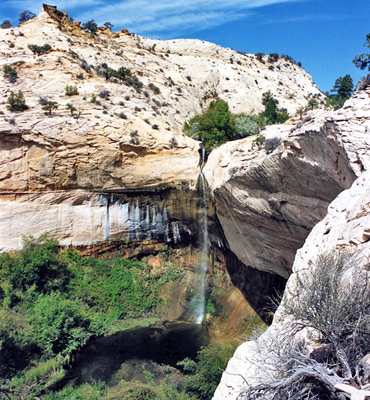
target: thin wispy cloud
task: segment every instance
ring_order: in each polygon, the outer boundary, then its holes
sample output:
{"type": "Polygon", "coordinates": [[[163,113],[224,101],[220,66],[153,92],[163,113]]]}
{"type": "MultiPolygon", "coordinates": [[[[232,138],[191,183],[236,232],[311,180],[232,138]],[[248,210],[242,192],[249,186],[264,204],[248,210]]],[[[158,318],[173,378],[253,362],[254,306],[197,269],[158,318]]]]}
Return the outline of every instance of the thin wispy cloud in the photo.
{"type": "Polygon", "coordinates": [[[76,19],[84,21],[92,18],[101,24],[108,21],[114,24],[116,28],[126,28],[133,32],[145,35],[152,35],[166,37],[169,35],[175,36],[189,31],[194,32],[210,28],[219,26],[223,24],[241,19],[253,13],[253,9],[276,4],[295,2],[301,2],[306,0],[229,0],[218,2],[211,0],[164,0],[153,2],[153,0],[125,0],[90,8],[84,12],[80,12],[75,15],[76,19]]]}
{"type": "MultiPolygon", "coordinates": [[[[226,23],[242,19],[253,14],[254,10],[262,7],[285,3],[303,2],[308,0],[226,0],[219,2],[212,0],[122,0],[115,1],[93,0],[58,0],[54,2],[61,11],[67,10],[72,17],[83,22],[94,19],[100,25],[108,21],[114,24],[115,29],[126,28],[133,32],[145,35],[153,35],[159,37],[164,37],[180,35],[187,32],[194,32],[219,26],[226,23]]],[[[2,6],[7,7],[21,11],[27,9],[37,13],[41,10],[43,1],[37,0],[2,0],[2,6]]]]}
{"type": "Polygon", "coordinates": [[[261,18],[259,23],[264,24],[275,24],[288,23],[321,22],[325,22],[338,21],[352,19],[357,17],[349,15],[336,15],[314,14],[310,14],[302,16],[293,16],[285,18],[261,18]]]}

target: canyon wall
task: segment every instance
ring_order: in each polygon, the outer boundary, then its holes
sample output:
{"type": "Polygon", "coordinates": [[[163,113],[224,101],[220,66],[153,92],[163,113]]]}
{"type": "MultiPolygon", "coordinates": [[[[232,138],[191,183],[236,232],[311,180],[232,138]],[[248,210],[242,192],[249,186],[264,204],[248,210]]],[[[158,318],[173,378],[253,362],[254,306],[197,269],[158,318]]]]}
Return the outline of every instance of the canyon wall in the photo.
{"type": "Polygon", "coordinates": [[[281,105],[293,113],[297,106],[306,104],[311,97],[324,98],[307,73],[301,67],[280,57],[271,69],[266,57],[259,62],[254,54],[239,53],[210,43],[193,40],[179,40],[163,41],[147,39],[126,31],[114,32],[101,27],[95,36],[81,29],[80,23],[70,21],[67,14],[59,11],[54,7],[45,6],[37,17],[16,27],[0,30],[0,67],[9,63],[17,72],[17,79],[12,83],[3,76],[0,81],[0,195],[1,211],[0,226],[2,251],[19,248],[22,235],[38,235],[46,231],[54,235],[64,244],[88,244],[114,237],[118,238],[117,232],[130,222],[114,222],[115,213],[136,218],[132,205],[109,203],[110,219],[108,225],[104,196],[111,193],[148,190],[153,192],[170,188],[195,189],[199,173],[199,143],[184,135],[182,129],[184,122],[207,107],[210,102],[218,97],[228,101],[232,112],[257,112],[262,110],[262,93],[270,88],[281,105]],[[28,109],[22,112],[10,111],[6,105],[10,92],[23,91],[28,109]],[[117,71],[120,67],[130,79],[107,78],[106,73],[109,69],[117,71]],[[43,46],[46,42],[52,49],[44,54],[33,54],[29,45],[43,46]],[[45,101],[55,101],[59,107],[49,113],[42,108],[45,101]],[[75,88],[75,95],[67,94],[66,86],[75,88]]]}
{"type": "MultiPolygon", "coordinates": [[[[289,297],[294,295],[296,288],[295,280],[300,272],[309,273],[310,267],[317,256],[330,250],[347,250],[358,254],[357,260],[360,267],[368,269],[370,250],[370,171],[366,171],[354,182],[350,189],[343,192],[330,204],[327,216],[313,228],[303,247],[297,252],[293,267],[293,273],[288,281],[284,301],[289,301],[289,297]]],[[[223,374],[221,382],[212,399],[217,400],[236,399],[241,391],[249,384],[255,384],[259,378],[263,377],[264,369],[263,363],[253,361],[258,351],[258,344],[268,335],[276,336],[283,330],[285,325],[284,315],[279,308],[275,315],[273,323],[266,333],[256,341],[250,341],[243,344],[237,349],[233,357],[229,362],[226,370],[223,374]]]]}
{"type": "Polygon", "coordinates": [[[369,167],[370,135],[370,90],[359,92],[345,104],[344,108],[333,112],[317,112],[295,125],[270,126],[262,133],[266,138],[266,143],[271,140],[278,142],[273,149],[256,144],[253,137],[227,143],[212,152],[204,170],[205,175],[213,192],[219,219],[230,248],[245,265],[287,278],[290,274],[296,250],[301,247],[310,231],[326,214],[328,205],[342,191],[350,187],[358,175],[369,167]]]}

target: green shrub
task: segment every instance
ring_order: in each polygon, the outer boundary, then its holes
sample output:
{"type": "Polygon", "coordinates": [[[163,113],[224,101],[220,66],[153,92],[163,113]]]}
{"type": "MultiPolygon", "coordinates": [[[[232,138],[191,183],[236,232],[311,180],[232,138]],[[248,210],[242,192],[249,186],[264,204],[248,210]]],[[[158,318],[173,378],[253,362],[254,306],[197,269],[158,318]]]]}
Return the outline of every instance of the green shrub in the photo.
{"type": "Polygon", "coordinates": [[[80,301],[76,301],[64,298],[64,296],[59,293],[52,292],[52,293],[39,296],[34,304],[32,312],[33,338],[46,357],[50,357],[60,353],[64,356],[68,356],[85,345],[93,333],[90,328],[90,320],[80,301]]]}
{"type": "Polygon", "coordinates": [[[255,54],[256,58],[258,61],[263,63],[263,58],[265,54],[261,52],[255,54]]]}
{"type": "Polygon", "coordinates": [[[11,289],[7,290],[7,295],[11,297],[13,301],[20,300],[27,298],[27,291],[42,293],[47,293],[57,289],[64,290],[70,278],[70,275],[67,270],[67,266],[63,259],[59,254],[59,247],[58,242],[44,235],[37,240],[33,238],[24,239],[23,250],[17,253],[11,254],[7,253],[0,255],[0,263],[1,267],[0,274],[0,282],[8,282],[11,289]]]}
{"type": "Polygon", "coordinates": [[[71,115],[72,117],[75,110],[76,111],[77,111],[76,107],[71,104],[72,103],[67,103],[66,106],[66,108],[70,111],[71,115]]]}
{"type": "Polygon", "coordinates": [[[234,116],[234,121],[236,130],[236,134],[237,138],[243,138],[248,136],[257,134],[259,131],[260,127],[258,119],[258,116],[254,115],[242,114],[238,114],[234,116]]]}
{"type": "Polygon", "coordinates": [[[8,105],[7,103],[7,108],[11,111],[23,111],[28,109],[28,107],[25,103],[23,92],[19,90],[17,93],[11,91],[10,94],[7,99],[8,105]]]}
{"type": "Polygon", "coordinates": [[[266,125],[279,123],[283,123],[290,118],[286,111],[279,111],[277,107],[277,100],[275,99],[270,91],[263,93],[262,98],[262,102],[265,106],[265,110],[259,114],[259,123],[262,125],[266,125]]]}
{"type": "Polygon", "coordinates": [[[152,83],[149,83],[148,87],[156,94],[160,94],[160,89],[152,83]]]}
{"type": "Polygon", "coordinates": [[[319,104],[317,100],[313,98],[309,100],[307,104],[307,108],[311,108],[312,111],[314,108],[318,107],[319,104]]]}
{"type": "Polygon", "coordinates": [[[353,92],[354,85],[351,76],[347,74],[343,77],[341,77],[336,80],[332,90],[331,91],[332,94],[327,97],[326,102],[326,106],[331,108],[337,109],[341,108],[344,104],[346,100],[350,98],[353,92]]]}
{"type": "Polygon", "coordinates": [[[266,139],[264,135],[258,135],[253,141],[253,143],[257,145],[259,147],[261,147],[264,143],[266,139]]]}
{"type": "Polygon", "coordinates": [[[78,93],[78,88],[75,86],[71,85],[67,85],[65,88],[65,95],[69,96],[78,95],[79,91],[78,93]]]}
{"type": "Polygon", "coordinates": [[[13,83],[16,81],[17,77],[17,73],[16,69],[6,64],[6,65],[3,66],[3,72],[4,78],[8,79],[9,82],[13,83]]]}
{"type": "Polygon", "coordinates": [[[127,85],[136,88],[141,88],[143,85],[141,81],[135,76],[132,73],[129,68],[121,67],[117,70],[111,68],[106,64],[104,63],[101,65],[102,69],[97,69],[97,73],[105,77],[106,80],[115,79],[117,79],[121,81],[127,85]]]}
{"type": "Polygon", "coordinates": [[[47,53],[52,50],[52,47],[48,44],[44,44],[43,46],[39,46],[34,44],[29,44],[28,47],[33,53],[39,55],[47,53]]]}
{"type": "Polygon", "coordinates": [[[233,139],[237,138],[235,123],[230,112],[226,101],[220,99],[215,101],[211,102],[207,110],[200,115],[197,115],[184,125],[184,132],[189,136],[197,140],[201,140],[208,154],[212,148],[233,139]]]}
{"type": "Polygon", "coordinates": [[[271,63],[277,62],[279,58],[279,55],[276,53],[270,53],[268,58],[268,62],[271,63]]]}
{"type": "Polygon", "coordinates": [[[67,386],[58,392],[54,392],[47,394],[42,397],[43,400],[91,400],[101,400],[106,399],[105,394],[106,396],[107,389],[105,385],[101,382],[85,383],[77,387],[70,385],[67,386]]]}
{"type": "Polygon", "coordinates": [[[211,399],[216,389],[221,378],[222,373],[226,367],[227,363],[235,350],[235,346],[225,347],[208,345],[210,346],[205,346],[197,353],[197,362],[188,358],[182,361],[177,363],[187,374],[186,379],[186,390],[187,392],[196,394],[196,398],[203,400],[207,400],[211,399]]]}

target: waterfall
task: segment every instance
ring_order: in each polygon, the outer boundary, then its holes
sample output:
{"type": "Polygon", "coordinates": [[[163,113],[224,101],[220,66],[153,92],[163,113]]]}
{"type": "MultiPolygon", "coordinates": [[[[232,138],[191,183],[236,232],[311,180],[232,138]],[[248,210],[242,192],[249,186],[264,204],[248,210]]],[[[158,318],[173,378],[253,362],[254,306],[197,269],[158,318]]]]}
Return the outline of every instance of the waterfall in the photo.
{"type": "Polygon", "coordinates": [[[104,195],[100,194],[97,196],[97,200],[105,207],[105,214],[104,233],[104,240],[109,240],[110,238],[110,212],[109,210],[110,202],[108,197],[104,195]]]}
{"type": "Polygon", "coordinates": [[[205,313],[206,285],[206,276],[208,260],[209,240],[208,231],[207,208],[207,202],[205,178],[203,174],[203,168],[205,161],[205,149],[202,145],[200,173],[199,175],[200,189],[200,203],[199,234],[199,257],[197,265],[198,289],[197,287],[198,292],[196,295],[197,300],[195,306],[195,311],[194,309],[196,323],[201,324],[203,320],[205,313]]]}

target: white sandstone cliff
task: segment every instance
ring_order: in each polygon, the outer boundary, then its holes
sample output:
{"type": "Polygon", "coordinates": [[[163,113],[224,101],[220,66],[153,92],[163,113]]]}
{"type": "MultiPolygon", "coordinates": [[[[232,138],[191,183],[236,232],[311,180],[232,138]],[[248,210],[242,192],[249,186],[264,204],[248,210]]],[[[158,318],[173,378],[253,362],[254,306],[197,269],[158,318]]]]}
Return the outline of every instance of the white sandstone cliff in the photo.
{"type": "MultiPolygon", "coordinates": [[[[0,76],[0,206],[3,211],[0,220],[0,242],[7,243],[2,250],[19,247],[24,225],[28,234],[40,235],[43,231],[57,232],[63,243],[79,243],[91,234],[87,229],[82,236],[68,235],[71,230],[68,226],[85,226],[87,222],[78,220],[77,215],[87,215],[90,202],[86,190],[93,199],[95,193],[185,186],[194,189],[199,172],[199,143],[181,133],[184,122],[207,107],[209,102],[219,97],[228,101],[232,112],[257,112],[263,109],[261,94],[269,89],[279,101],[279,105],[293,114],[298,106],[306,105],[311,97],[323,97],[311,78],[302,68],[281,58],[270,68],[266,56],[263,63],[257,60],[255,55],[241,53],[199,40],[177,40],[163,41],[147,39],[125,31],[112,32],[107,28],[99,28],[95,37],[81,29],[80,23],[70,21],[67,15],[50,6],[44,6],[43,11],[35,18],[11,29],[0,29],[0,68],[7,64],[17,69],[18,79],[12,83],[0,76]],[[127,68],[144,84],[138,89],[113,80],[107,80],[99,72],[104,64],[114,69],[127,68]],[[29,109],[23,112],[11,112],[6,107],[8,94],[22,90],[29,109]],[[58,102],[58,108],[50,115],[41,109],[40,98],[58,102]],[[34,55],[28,46],[33,44],[38,45],[50,44],[52,50],[46,54],[34,55]],[[64,89],[68,85],[77,86],[78,95],[67,96],[64,89]],[[73,112],[66,107],[69,102],[77,109],[73,112]],[[44,209],[46,213],[34,213],[34,208],[44,209]],[[94,94],[97,102],[91,102],[94,94]]],[[[98,223],[92,230],[90,241],[101,240],[103,223],[98,223]]]]}
{"type": "Polygon", "coordinates": [[[269,126],[262,134],[268,139],[279,137],[282,141],[275,150],[269,152],[253,143],[255,137],[249,137],[238,141],[226,143],[211,153],[204,172],[215,198],[218,215],[230,248],[244,264],[260,270],[278,274],[286,278],[289,277],[296,250],[301,247],[310,231],[326,214],[328,205],[340,192],[349,187],[360,173],[370,167],[370,90],[356,92],[341,110],[330,112],[318,111],[309,116],[307,122],[295,125],[269,126]]]}
{"type": "MultiPolygon", "coordinates": [[[[359,176],[349,188],[338,195],[336,199],[329,205],[326,217],[314,227],[305,242],[303,247],[297,251],[293,266],[293,272],[288,281],[285,293],[286,300],[295,293],[295,279],[298,272],[303,271],[308,273],[313,260],[319,255],[328,251],[338,249],[347,249],[362,254],[359,260],[363,263],[362,267],[366,267],[370,254],[370,173],[368,169],[370,160],[368,147],[369,141],[368,136],[370,132],[370,93],[368,89],[366,92],[359,92],[350,100],[346,103],[345,108],[327,117],[328,122],[333,123],[340,133],[340,137],[351,164],[362,168],[352,168],[359,176]]],[[[246,342],[239,347],[230,361],[213,398],[215,400],[235,400],[240,392],[249,385],[257,382],[259,378],[264,376],[264,366],[260,359],[256,362],[256,355],[258,344],[268,335],[277,336],[284,328],[284,320],[283,313],[278,309],[275,315],[273,323],[266,333],[259,340],[246,342]]]]}

